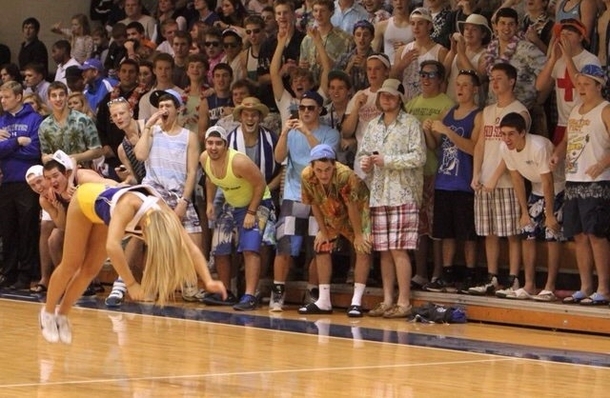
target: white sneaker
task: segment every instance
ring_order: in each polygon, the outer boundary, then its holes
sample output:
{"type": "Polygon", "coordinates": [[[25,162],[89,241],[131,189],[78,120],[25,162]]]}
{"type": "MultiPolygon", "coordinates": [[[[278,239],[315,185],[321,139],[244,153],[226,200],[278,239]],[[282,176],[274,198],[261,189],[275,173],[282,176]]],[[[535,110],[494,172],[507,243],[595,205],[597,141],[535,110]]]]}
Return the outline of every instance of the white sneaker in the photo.
{"type": "Polygon", "coordinates": [[[71,325],[67,317],[68,316],[56,314],[55,317],[60,341],[65,344],[71,344],[72,340],[71,325]]]}
{"type": "Polygon", "coordinates": [[[519,289],[513,291],[512,295],[507,295],[506,298],[511,299],[523,300],[527,300],[532,299],[533,296],[529,293],[523,288],[519,288],[519,289]]]}
{"type": "Polygon", "coordinates": [[[558,299],[557,298],[553,292],[548,290],[543,290],[537,295],[532,297],[534,301],[549,302],[555,301],[558,299]]]}
{"type": "Polygon", "coordinates": [[[272,290],[269,305],[269,311],[272,312],[281,312],[283,311],[283,307],[285,295],[284,293],[279,293],[272,290]]]}
{"type": "Polygon", "coordinates": [[[45,311],[44,307],[40,311],[39,320],[43,338],[50,343],[56,343],[60,340],[58,328],[55,315],[49,313],[45,311]]]}

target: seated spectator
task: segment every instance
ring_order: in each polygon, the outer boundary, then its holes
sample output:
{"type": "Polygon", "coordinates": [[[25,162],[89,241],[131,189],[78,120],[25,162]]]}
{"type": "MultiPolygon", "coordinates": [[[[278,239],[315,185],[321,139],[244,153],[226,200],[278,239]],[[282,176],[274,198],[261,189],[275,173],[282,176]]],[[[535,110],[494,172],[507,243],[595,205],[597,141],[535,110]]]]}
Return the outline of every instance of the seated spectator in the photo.
{"type": "Polygon", "coordinates": [[[96,112],[100,101],[111,91],[116,83],[116,80],[104,77],[104,68],[100,60],[92,58],[86,61],[80,66],[85,84],[85,88],[84,93],[88,101],[90,107],[96,112]]]}
{"type": "Polygon", "coordinates": [[[19,69],[18,65],[11,63],[6,64],[2,64],[0,68],[0,79],[3,84],[9,81],[15,81],[21,83],[23,78],[19,69]]]}
{"type": "Polygon", "coordinates": [[[83,93],[85,88],[85,83],[82,71],[79,66],[72,66],[67,68],[65,74],[66,80],[66,84],[71,92],[78,92],[83,93]]]}
{"type": "Polygon", "coordinates": [[[156,40],[156,20],[150,16],[143,13],[143,9],[142,0],[125,0],[124,7],[126,18],[118,22],[128,25],[132,22],[138,22],[144,27],[145,33],[145,37],[153,42],[157,41],[156,40]]]}
{"type": "Polygon", "coordinates": [[[44,65],[32,63],[25,66],[24,71],[24,85],[26,88],[23,94],[34,93],[39,95],[47,105],[50,105],[47,93],[50,83],[44,79],[46,79],[46,74],[44,65]]]}

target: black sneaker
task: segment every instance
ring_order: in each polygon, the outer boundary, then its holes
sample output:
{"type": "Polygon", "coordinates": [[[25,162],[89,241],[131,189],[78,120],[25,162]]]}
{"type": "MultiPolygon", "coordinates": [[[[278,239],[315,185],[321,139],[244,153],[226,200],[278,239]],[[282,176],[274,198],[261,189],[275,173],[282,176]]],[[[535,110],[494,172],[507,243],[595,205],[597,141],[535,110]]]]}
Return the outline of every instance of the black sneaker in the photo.
{"type": "Polygon", "coordinates": [[[474,277],[472,276],[467,276],[459,285],[458,289],[458,293],[465,294],[469,294],[469,289],[476,286],[476,282],[474,277]]]}
{"type": "Polygon", "coordinates": [[[227,293],[227,297],[224,301],[220,295],[215,293],[206,295],[201,301],[207,305],[229,306],[232,306],[238,303],[236,296],[232,292],[228,291],[227,293]]]}
{"type": "Polygon", "coordinates": [[[441,277],[432,282],[428,283],[429,284],[424,285],[423,290],[425,291],[434,292],[453,293],[457,292],[457,290],[454,283],[446,280],[445,277],[441,277]]]}
{"type": "Polygon", "coordinates": [[[83,293],[82,296],[85,297],[91,297],[96,295],[96,292],[94,287],[90,284],[87,288],[83,293]]]}
{"type": "Polygon", "coordinates": [[[253,295],[248,294],[244,294],[241,298],[238,304],[233,305],[233,309],[237,310],[238,311],[246,311],[255,310],[257,306],[257,298],[253,295]]]}

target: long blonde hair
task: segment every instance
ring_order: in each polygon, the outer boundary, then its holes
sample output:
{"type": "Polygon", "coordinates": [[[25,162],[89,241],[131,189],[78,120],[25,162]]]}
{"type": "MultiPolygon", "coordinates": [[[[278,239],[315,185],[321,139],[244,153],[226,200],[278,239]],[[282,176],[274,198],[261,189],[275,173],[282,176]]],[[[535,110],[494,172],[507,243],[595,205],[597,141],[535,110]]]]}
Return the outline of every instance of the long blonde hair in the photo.
{"type": "Polygon", "coordinates": [[[185,284],[196,285],[197,277],[194,264],[183,231],[181,222],[173,211],[164,208],[147,214],[142,231],[148,246],[146,262],[141,285],[146,297],[157,297],[156,303],[163,306],[167,300],[173,296],[175,291],[185,284]]]}

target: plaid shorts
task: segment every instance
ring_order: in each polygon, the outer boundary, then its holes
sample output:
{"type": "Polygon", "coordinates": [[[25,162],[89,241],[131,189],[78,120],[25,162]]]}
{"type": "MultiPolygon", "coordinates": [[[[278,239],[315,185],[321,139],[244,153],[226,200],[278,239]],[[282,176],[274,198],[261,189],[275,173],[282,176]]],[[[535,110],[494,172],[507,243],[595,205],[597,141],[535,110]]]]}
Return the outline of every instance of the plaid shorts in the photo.
{"type": "MultiPolygon", "coordinates": [[[[202,228],[200,222],[199,217],[195,209],[193,204],[189,202],[187,208],[185,215],[181,220],[182,224],[185,229],[189,234],[196,233],[202,233],[202,228]]],[[[175,209],[181,196],[174,192],[169,191],[158,185],[150,184],[161,196],[166,203],[171,209],[175,209]]]]}
{"type": "Polygon", "coordinates": [[[497,188],[491,192],[487,192],[479,191],[475,193],[474,207],[476,234],[482,236],[495,235],[501,237],[519,235],[521,231],[519,226],[520,208],[513,188],[497,188]]]}
{"type": "Polygon", "coordinates": [[[397,206],[391,206],[371,207],[372,231],[373,250],[377,251],[400,250],[416,249],[418,240],[418,232],[419,210],[415,202],[412,202],[397,206]]]}
{"type": "Polygon", "coordinates": [[[304,240],[307,240],[307,244],[311,243],[314,236],[316,236],[319,229],[315,218],[311,213],[311,206],[295,201],[283,199],[280,209],[280,215],[276,226],[277,250],[277,254],[289,254],[293,256],[298,256],[300,252],[304,240]]]}

